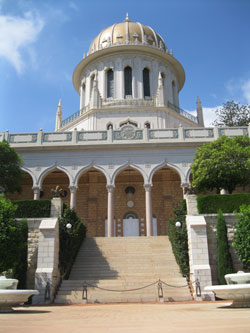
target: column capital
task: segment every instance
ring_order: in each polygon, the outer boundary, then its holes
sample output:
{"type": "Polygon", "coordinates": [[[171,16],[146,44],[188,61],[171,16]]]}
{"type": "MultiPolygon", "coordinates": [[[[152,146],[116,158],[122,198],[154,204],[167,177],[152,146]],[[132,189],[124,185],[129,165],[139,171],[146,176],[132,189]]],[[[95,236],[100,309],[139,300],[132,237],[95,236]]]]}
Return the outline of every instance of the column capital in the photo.
{"type": "Polygon", "coordinates": [[[77,190],[78,186],[76,185],[71,185],[67,188],[69,188],[71,192],[75,192],[77,190]]]}
{"type": "Polygon", "coordinates": [[[113,192],[115,187],[115,185],[106,185],[107,191],[109,192],[113,192]]]}
{"type": "Polygon", "coordinates": [[[184,188],[189,187],[190,184],[186,182],[187,183],[181,183],[180,186],[181,188],[186,189],[184,188]]]}
{"type": "Polygon", "coordinates": [[[38,185],[34,185],[32,188],[34,192],[40,191],[41,189],[42,188],[38,185]]]}
{"type": "Polygon", "coordinates": [[[150,192],[153,185],[151,184],[144,184],[145,191],[149,192],[149,190],[150,192]]]}

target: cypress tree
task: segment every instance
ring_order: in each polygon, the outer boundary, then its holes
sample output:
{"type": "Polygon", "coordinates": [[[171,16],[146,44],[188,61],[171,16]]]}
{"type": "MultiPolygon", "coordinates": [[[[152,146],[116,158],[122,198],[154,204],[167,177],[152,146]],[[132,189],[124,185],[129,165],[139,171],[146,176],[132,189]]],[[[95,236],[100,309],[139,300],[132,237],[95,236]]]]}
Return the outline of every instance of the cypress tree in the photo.
{"type": "Polygon", "coordinates": [[[216,227],[217,251],[217,266],[218,278],[219,284],[226,284],[226,282],[224,276],[225,275],[233,272],[233,267],[232,260],[229,248],[228,240],[227,235],[227,229],[224,217],[221,209],[220,211],[219,209],[216,227]]]}

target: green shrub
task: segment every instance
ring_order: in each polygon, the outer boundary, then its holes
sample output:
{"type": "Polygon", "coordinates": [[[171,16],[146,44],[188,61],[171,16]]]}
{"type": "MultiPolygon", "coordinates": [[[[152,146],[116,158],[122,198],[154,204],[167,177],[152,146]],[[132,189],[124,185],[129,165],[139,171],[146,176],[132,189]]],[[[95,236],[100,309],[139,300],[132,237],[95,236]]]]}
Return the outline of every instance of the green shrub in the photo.
{"type": "Polygon", "coordinates": [[[248,205],[250,204],[250,194],[248,193],[244,193],[242,194],[238,194],[216,195],[209,195],[197,197],[197,206],[199,214],[204,214],[217,213],[219,209],[221,209],[223,213],[232,213],[235,211],[239,211],[241,205],[245,204],[248,205]]]}
{"type": "Polygon", "coordinates": [[[188,244],[188,240],[186,224],[186,202],[187,201],[183,200],[181,205],[174,208],[173,210],[173,214],[170,216],[168,228],[168,234],[176,260],[180,268],[182,275],[189,275],[189,265],[188,244]],[[176,223],[177,221],[181,222],[181,227],[176,227],[176,223]]]}
{"type": "Polygon", "coordinates": [[[22,200],[20,201],[13,201],[14,204],[17,205],[17,209],[15,215],[16,218],[35,218],[46,217],[50,217],[51,200],[22,200]]]}
{"type": "Polygon", "coordinates": [[[63,277],[67,279],[69,275],[71,268],[73,264],[82,242],[86,235],[86,228],[78,217],[74,210],[68,209],[70,208],[65,208],[62,216],[59,220],[60,243],[59,264],[61,273],[63,277]],[[67,224],[71,224],[72,227],[70,229],[66,228],[67,224]]]}
{"type": "Polygon", "coordinates": [[[0,272],[10,271],[10,276],[19,280],[18,288],[25,288],[26,273],[27,267],[27,240],[28,232],[27,221],[24,220],[20,221],[15,221],[15,215],[16,207],[9,199],[5,199],[3,195],[0,195],[0,272]]]}
{"type": "Polygon", "coordinates": [[[226,284],[225,278],[224,277],[225,275],[233,272],[233,267],[227,235],[227,229],[225,220],[223,214],[221,210],[219,210],[218,213],[216,228],[217,251],[217,271],[219,284],[226,284]]]}
{"type": "Polygon", "coordinates": [[[240,214],[236,214],[238,218],[238,222],[236,225],[236,231],[234,235],[234,240],[233,245],[235,248],[235,250],[238,255],[239,259],[243,264],[244,268],[245,268],[250,271],[250,205],[248,206],[244,206],[244,205],[240,207],[240,214]]]}

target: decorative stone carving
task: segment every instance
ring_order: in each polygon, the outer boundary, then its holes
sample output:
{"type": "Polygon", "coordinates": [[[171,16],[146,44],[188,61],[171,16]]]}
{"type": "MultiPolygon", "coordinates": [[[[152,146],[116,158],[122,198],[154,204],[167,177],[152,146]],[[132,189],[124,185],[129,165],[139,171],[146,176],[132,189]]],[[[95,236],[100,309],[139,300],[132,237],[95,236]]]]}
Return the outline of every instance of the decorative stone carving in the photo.
{"type": "Polygon", "coordinates": [[[127,125],[129,126],[125,126],[119,131],[113,131],[113,138],[116,140],[142,140],[143,136],[143,134],[142,130],[137,130],[132,126],[127,125]]]}

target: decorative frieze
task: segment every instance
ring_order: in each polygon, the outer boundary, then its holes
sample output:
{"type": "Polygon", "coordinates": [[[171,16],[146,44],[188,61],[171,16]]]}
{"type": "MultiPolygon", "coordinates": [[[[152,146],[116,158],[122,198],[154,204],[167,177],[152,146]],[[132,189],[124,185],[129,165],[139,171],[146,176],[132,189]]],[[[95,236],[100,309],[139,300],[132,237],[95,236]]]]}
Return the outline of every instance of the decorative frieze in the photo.
{"type": "Polygon", "coordinates": [[[143,132],[142,130],[138,130],[131,126],[125,126],[119,131],[113,131],[113,140],[142,140],[143,138],[143,132]]]}
{"type": "Polygon", "coordinates": [[[19,143],[17,144],[26,143],[36,143],[37,141],[37,133],[22,133],[18,134],[9,134],[8,138],[8,142],[11,144],[12,144],[19,143]]]}

